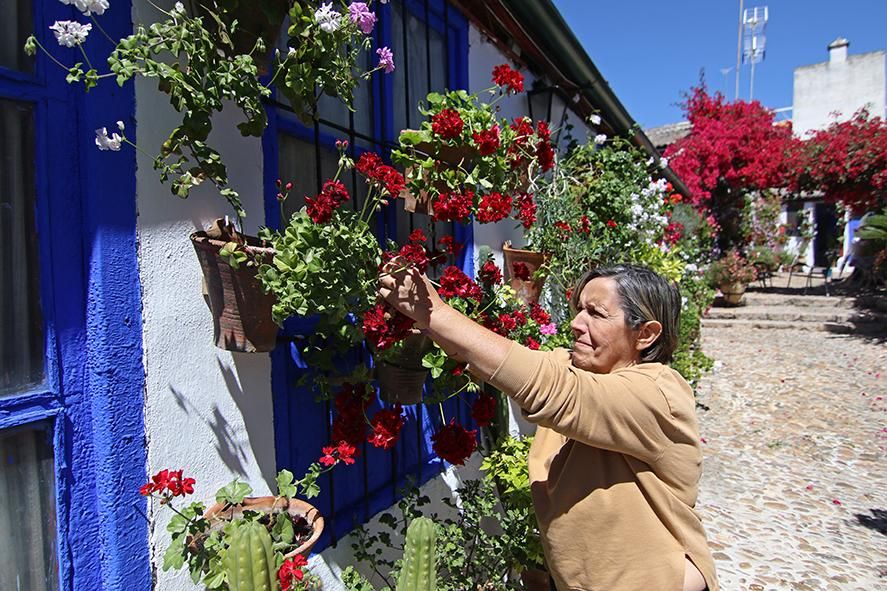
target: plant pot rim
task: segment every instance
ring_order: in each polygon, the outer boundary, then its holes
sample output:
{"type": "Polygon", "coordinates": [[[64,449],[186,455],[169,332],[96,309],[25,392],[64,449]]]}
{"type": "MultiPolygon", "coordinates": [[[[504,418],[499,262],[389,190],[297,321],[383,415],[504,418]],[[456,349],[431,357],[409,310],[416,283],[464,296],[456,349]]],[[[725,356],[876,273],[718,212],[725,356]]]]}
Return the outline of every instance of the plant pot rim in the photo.
{"type": "Polygon", "coordinates": [[[521,248],[516,248],[512,247],[512,243],[509,239],[503,243],[502,248],[503,252],[508,251],[518,253],[526,253],[538,255],[543,256],[546,260],[550,259],[551,254],[547,252],[538,251],[521,248]]]}
{"type": "MultiPolygon", "coordinates": [[[[325,522],[324,518],[318,509],[306,501],[296,498],[291,498],[285,508],[290,515],[297,516],[303,516],[312,525],[312,533],[308,540],[284,555],[285,559],[301,554],[307,556],[311,549],[316,543],[324,530],[325,522]]],[[[229,507],[225,512],[233,516],[245,509],[268,512],[278,499],[282,499],[284,497],[266,496],[246,497],[241,504],[229,507]]],[[[214,527],[226,521],[222,514],[225,504],[216,502],[206,510],[204,516],[210,523],[214,527]]],[[[274,507],[274,512],[282,512],[285,506],[274,507]]]]}
{"type": "MultiPolygon", "coordinates": [[[[200,247],[215,250],[219,250],[230,241],[219,238],[210,237],[205,230],[192,232],[189,237],[191,241],[200,247]]],[[[266,243],[255,236],[238,233],[239,236],[244,239],[245,245],[245,249],[252,254],[261,255],[273,256],[277,254],[275,249],[266,245],[266,243]]]]}

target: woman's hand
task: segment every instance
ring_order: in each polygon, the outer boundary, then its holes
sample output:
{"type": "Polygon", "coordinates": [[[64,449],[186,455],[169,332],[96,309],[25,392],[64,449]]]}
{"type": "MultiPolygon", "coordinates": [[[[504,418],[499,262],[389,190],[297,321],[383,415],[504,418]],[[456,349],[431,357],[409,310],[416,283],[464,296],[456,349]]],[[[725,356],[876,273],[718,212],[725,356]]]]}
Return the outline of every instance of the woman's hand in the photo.
{"type": "Polygon", "coordinates": [[[378,292],[392,307],[415,321],[418,328],[427,329],[430,324],[432,312],[446,306],[427,277],[412,267],[403,270],[402,265],[395,259],[384,265],[378,281],[379,285],[378,292]]]}

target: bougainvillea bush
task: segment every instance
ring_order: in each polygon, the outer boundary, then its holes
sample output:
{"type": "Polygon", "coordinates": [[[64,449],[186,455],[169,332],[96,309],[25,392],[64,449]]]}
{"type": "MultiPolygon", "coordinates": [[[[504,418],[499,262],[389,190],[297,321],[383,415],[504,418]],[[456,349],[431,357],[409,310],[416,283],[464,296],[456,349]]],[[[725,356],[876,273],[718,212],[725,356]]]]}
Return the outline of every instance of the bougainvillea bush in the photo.
{"type": "Polygon", "coordinates": [[[861,215],[869,211],[875,211],[887,205],[887,121],[878,116],[873,116],[864,108],[847,121],[835,121],[825,129],[813,133],[793,154],[792,164],[795,168],[796,175],[794,189],[799,190],[820,191],[828,201],[841,203],[855,215],[861,215]]]}
{"type": "Polygon", "coordinates": [[[747,238],[743,232],[745,195],[749,192],[788,186],[793,182],[794,172],[790,156],[797,150],[798,140],[793,137],[790,122],[774,124],[774,113],[766,109],[757,101],[727,101],[721,93],[709,94],[703,84],[692,89],[683,106],[687,118],[691,125],[690,134],[671,145],[665,153],[671,167],[685,183],[690,192],[691,203],[706,215],[714,215],[719,233],[717,243],[721,250],[743,245],[747,238]]]}

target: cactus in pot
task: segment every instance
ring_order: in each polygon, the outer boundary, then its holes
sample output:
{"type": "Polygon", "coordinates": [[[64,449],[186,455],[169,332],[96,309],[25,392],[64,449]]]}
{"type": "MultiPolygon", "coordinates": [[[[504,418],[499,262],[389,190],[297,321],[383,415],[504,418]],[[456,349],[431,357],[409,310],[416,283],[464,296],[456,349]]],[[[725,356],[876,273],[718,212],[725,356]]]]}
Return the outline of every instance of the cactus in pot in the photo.
{"type": "Polygon", "coordinates": [[[273,591],[277,589],[275,558],[272,549],[272,539],[267,529],[261,524],[256,521],[251,521],[236,529],[235,533],[231,536],[228,548],[223,560],[224,569],[227,576],[229,591],[273,591]]]}
{"type": "Polygon", "coordinates": [[[396,591],[435,591],[437,587],[436,582],[435,553],[436,535],[435,524],[430,518],[420,517],[413,520],[408,527],[404,550],[403,564],[397,584],[396,591]]]}

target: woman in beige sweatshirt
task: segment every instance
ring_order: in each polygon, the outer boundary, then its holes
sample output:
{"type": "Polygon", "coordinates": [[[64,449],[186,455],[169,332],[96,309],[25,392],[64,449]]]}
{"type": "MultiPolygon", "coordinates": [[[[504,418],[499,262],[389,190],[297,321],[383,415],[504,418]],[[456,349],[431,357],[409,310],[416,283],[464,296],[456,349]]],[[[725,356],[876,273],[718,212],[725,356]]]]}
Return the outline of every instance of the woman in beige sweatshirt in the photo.
{"type": "Polygon", "coordinates": [[[693,392],[685,380],[667,365],[676,346],[681,302],[677,289],[655,273],[641,267],[623,265],[588,272],[573,291],[573,304],[577,314],[571,324],[575,341],[572,351],[534,352],[479,325],[444,303],[426,277],[414,271],[380,275],[379,294],[409,317],[450,355],[467,362],[473,374],[502,390],[520,405],[527,419],[539,425],[529,459],[532,492],[549,570],[559,590],[621,591],[718,591],[715,569],[699,516],[694,511],[702,460],[693,392]]]}

